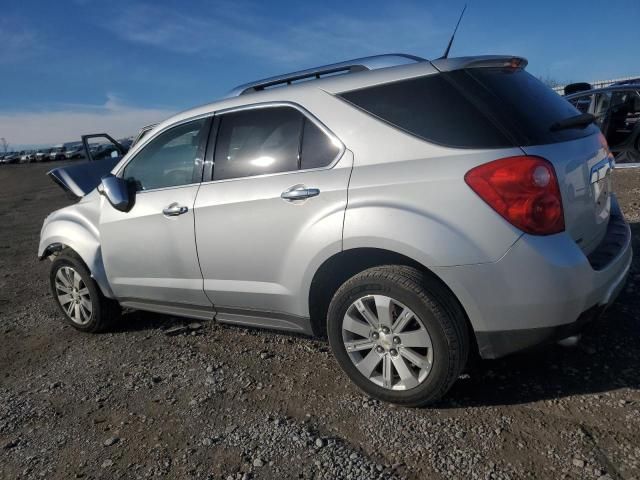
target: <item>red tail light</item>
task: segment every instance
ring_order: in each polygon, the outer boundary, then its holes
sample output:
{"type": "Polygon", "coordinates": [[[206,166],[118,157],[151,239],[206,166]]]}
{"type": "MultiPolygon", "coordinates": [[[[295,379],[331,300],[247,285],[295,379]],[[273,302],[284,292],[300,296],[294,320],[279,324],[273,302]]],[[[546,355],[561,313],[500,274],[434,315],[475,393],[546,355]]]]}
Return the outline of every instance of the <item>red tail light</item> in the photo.
{"type": "Polygon", "coordinates": [[[561,195],[555,171],[551,163],[542,158],[533,156],[517,156],[496,160],[476,167],[465,174],[465,181],[486,203],[513,225],[527,233],[538,235],[547,235],[562,232],[565,227],[561,195]]]}

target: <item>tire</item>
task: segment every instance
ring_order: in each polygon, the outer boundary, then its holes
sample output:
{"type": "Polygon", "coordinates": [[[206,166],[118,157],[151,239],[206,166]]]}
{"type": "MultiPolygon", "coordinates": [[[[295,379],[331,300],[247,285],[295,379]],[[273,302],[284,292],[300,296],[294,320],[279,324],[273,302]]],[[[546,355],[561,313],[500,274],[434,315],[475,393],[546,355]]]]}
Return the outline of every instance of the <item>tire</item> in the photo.
{"type": "Polygon", "coordinates": [[[91,333],[103,332],[109,329],[120,315],[120,307],[118,303],[104,296],[90,274],[84,263],[76,253],[69,249],[64,249],[55,259],[52,263],[50,271],[50,285],[54,300],[63,314],[66,322],[78,330],[91,333]]]}
{"type": "Polygon", "coordinates": [[[327,317],[327,331],[332,350],[340,366],[356,385],[369,395],[380,400],[410,407],[425,406],[438,400],[446,394],[463,370],[469,354],[469,336],[465,314],[455,299],[437,280],[414,268],[403,266],[382,266],[368,269],[347,280],[335,293],[329,307],[327,317]],[[376,367],[366,376],[374,363],[376,367]],[[384,325],[392,326],[385,332],[384,325]],[[391,313],[385,317],[384,311],[391,313]]]}

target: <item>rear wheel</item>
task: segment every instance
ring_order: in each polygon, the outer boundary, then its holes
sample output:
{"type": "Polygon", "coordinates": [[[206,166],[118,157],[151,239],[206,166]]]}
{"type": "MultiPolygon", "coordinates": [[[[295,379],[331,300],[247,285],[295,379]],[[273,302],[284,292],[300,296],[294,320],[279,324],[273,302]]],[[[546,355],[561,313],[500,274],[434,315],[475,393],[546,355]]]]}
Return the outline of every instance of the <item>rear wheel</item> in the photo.
{"type": "Polygon", "coordinates": [[[80,258],[73,251],[66,249],[53,261],[50,272],[50,284],[55,301],[69,324],[79,330],[89,332],[98,332],[107,330],[118,317],[120,313],[120,308],[117,302],[107,298],[103,295],[96,283],[91,277],[88,270],[80,258]]]}
{"type": "Polygon", "coordinates": [[[339,364],[356,385],[370,395],[381,400],[408,406],[422,406],[436,401],[448,391],[463,369],[468,356],[469,338],[464,315],[457,303],[437,281],[416,269],[402,266],[384,266],[365,270],[344,283],[333,297],[328,314],[328,336],[333,351],[339,364]]]}

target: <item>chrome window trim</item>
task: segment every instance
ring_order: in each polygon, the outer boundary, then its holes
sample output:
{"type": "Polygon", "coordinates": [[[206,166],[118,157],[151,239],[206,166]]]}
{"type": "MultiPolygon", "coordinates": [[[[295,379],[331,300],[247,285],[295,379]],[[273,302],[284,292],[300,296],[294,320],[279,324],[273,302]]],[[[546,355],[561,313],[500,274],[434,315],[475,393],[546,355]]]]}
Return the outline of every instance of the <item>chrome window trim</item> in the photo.
{"type": "MultiPolygon", "coordinates": [[[[135,153],[123,164],[118,169],[115,175],[120,176],[128,164],[152,141],[160,135],[171,129],[190,122],[210,117],[214,119],[225,114],[240,111],[266,108],[285,107],[294,108],[311,121],[329,138],[331,142],[339,146],[339,150],[335,157],[327,166],[314,168],[293,170],[284,172],[279,172],[217,180],[210,180],[199,182],[192,182],[184,185],[164,187],[137,191],[135,195],[151,192],[167,190],[186,187],[199,184],[208,184],[282,175],[329,170],[337,164],[347,150],[343,142],[323,123],[304,107],[294,102],[286,101],[270,101],[225,108],[220,110],[215,110],[186,118],[166,126],[144,139],[135,153]]],[[[206,170],[208,161],[204,159],[203,164],[206,170]]],[[[208,145],[207,149],[215,147],[208,145]]]]}
{"type": "MultiPolygon", "coordinates": [[[[329,138],[331,142],[338,146],[339,150],[335,157],[328,165],[321,167],[294,170],[282,172],[268,173],[256,175],[216,180],[212,180],[203,181],[202,185],[217,183],[234,181],[300,173],[307,172],[330,170],[337,164],[344,154],[347,149],[343,142],[325,125],[304,107],[294,102],[286,101],[269,101],[226,108],[215,112],[214,120],[218,117],[228,113],[232,113],[240,111],[253,110],[268,108],[287,107],[296,109],[307,119],[311,121],[329,138]]],[[[204,163],[205,171],[207,166],[212,167],[212,176],[216,166],[206,159],[204,163]]],[[[209,144],[208,149],[216,147],[209,144]]]]}
{"type": "MultiPolygon", "coordinates": [[[[208,118],[214,116],[215,111],[210,111],[205,113],[186,118],[166,126],[147,138],[142,138],[142,143],[132,156],[116,170],[115,176],[121,177],[123,171],[128,165],[132,161],[136,158],[143,149],[147,147],[148,144],[162,134],[169,130],[180,126],[190,122],[208,118]]],[[[191,183],[181,185],[162,187],[152,189],[136,191],[136,195],[151,192],[185,187],[199,184],[200,182],[189,182],[191,183]]],[[[197,160],[197,156],[194,160],[194,166],[197,160]]],[[[207,141],[208,139],[209,132],[207,132],[207,141]]]]}

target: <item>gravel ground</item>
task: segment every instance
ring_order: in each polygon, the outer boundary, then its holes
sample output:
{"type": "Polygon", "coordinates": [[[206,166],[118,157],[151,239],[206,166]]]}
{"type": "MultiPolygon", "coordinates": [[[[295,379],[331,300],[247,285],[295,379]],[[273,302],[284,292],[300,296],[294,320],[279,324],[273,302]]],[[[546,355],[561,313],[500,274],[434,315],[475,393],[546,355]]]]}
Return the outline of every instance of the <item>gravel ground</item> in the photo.
{"type": "MultiPolygon", "coordinates": [[[[361,394],[340,371],[325,342],[293,335],[246,329],[140,312],[126,313],[115,332],[97,335],[81,334],[63,324],[48,289],[48,263],[36,260],[38,234],[45,215],[70,202],[44,174],[51,165],[13,165],[0,168],[0,478],[7,478],[210,478],[215,479],[280,478],[359,479],[382,478],[431,478],[518,479],[523,478],[640,479],[640,304],[636,288],[640,283],[640,261],[635,261],[630,279],[618,302],[587,331],[578,347],[568,349],[553,345],[495,361],[480,362],[460,378],[444,401],[430,409],[402,409],[375,401],[361,394]]],[[[635,251],[640,251],[640,171],[616,171],[617,190],[634,233],[635,251]]]]}

